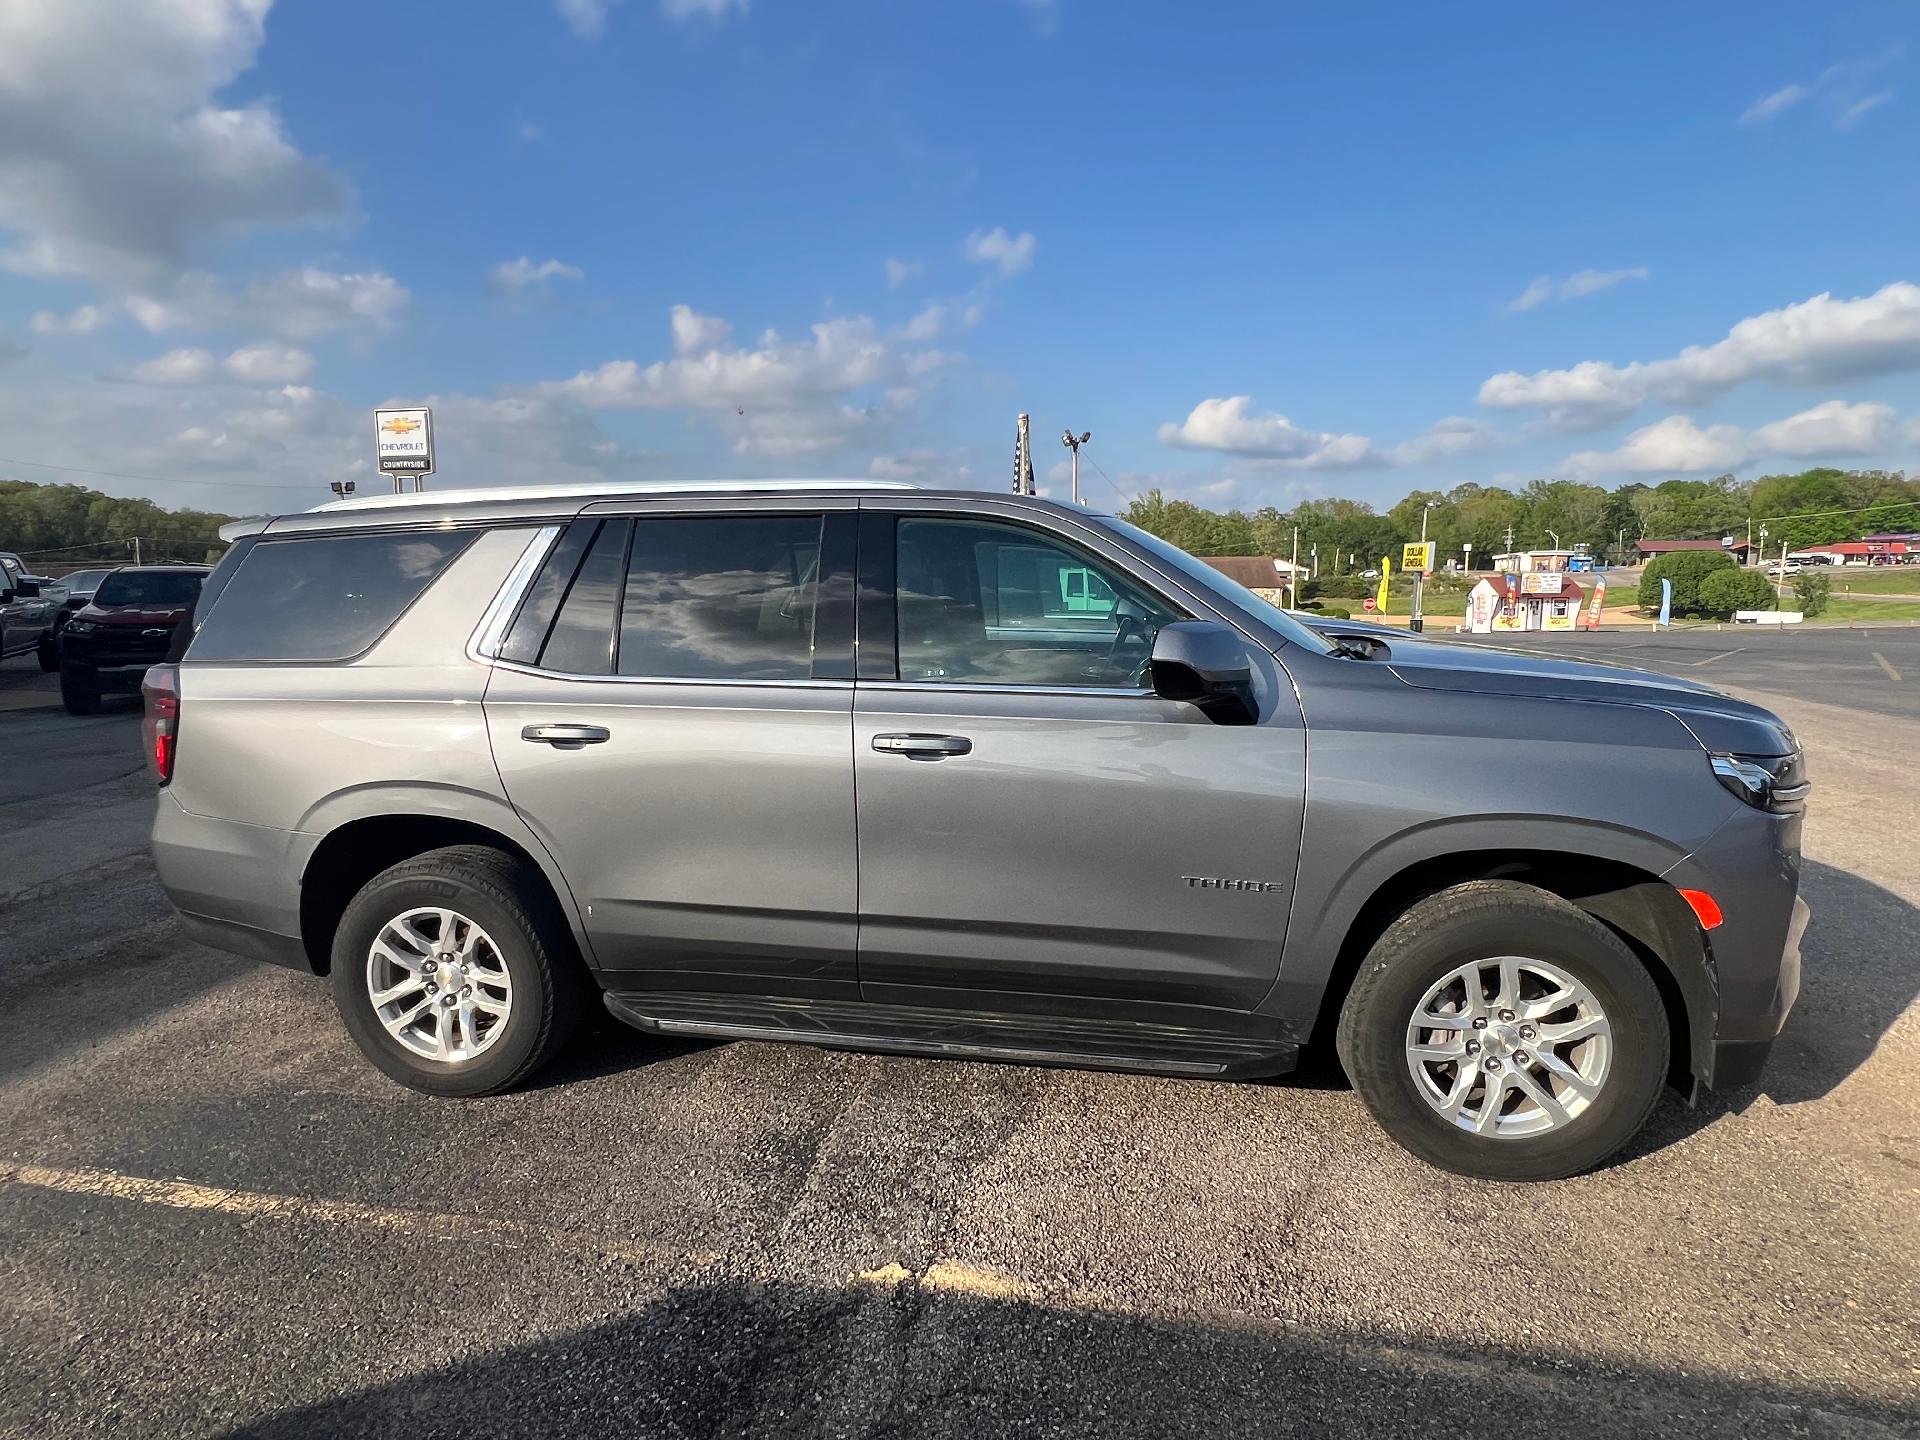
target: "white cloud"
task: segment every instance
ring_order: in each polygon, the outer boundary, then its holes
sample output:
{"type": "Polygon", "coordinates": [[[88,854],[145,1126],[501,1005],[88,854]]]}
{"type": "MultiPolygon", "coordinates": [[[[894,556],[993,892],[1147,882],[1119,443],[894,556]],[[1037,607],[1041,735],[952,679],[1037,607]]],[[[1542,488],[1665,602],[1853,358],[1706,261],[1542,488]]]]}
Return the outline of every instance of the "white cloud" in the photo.
{"type": "Polygon", "coordinates": [[[307,267],[258,279],[236,294],[212,276],[197,272],[183,276],[165,292],[130,294],[123,303],[141,326],[155,335],[173,330],[266,329],[291,339],[309,340],[344,331],[371,338],[386,334],[412,299],[405,286],[382,272],[338,273],[307,267]]]}
{"type": "Polygon", "coordinates": [[[943,326],[946,314],[946,306],[936,303],[927,306],[910,319],[902,330],[903,338],[915,342],[923,342],[936,338],[943,326]]]}
{"type": "Polygon", "coordinates": [[[992,231],[976,230],[969,235],[964,243],[963,252],[968,261],[995,266],[1002,277],[1021,273],[1030,268],[1037,245],[1036,237],[1027,230],[1013,236],[1003,227],[995,227],[992,231]]]}
{"type": "Polygon", "coordinates": [[[922,274],[925,268],[923,262],[909,261],[890,257],[883,261],[888,289],[895,289],[922,274]]]}
{"type": "Polygon", "coordinates": [[[313,357],[305,351],[293,346],[269,342],[261,342],[235,349],[223,363],[223,369],[233,378],[247,382],[273,384],[295,384],[309,378],[313,369],[313,357]]]}
{"type": "Polygon", "coordinates": [[[1836,300],[1829,294],[1741,320],[1716,344],[1689,347],[1670,359],[1620,365],[1588,360],[1568,369],[1494,375],[1481,385],[1479,403],[1496,408],[1542,410],[1552,424],[1564,429],[1593,429],[1626,417],[1650,401],[1689,405],[1757,379],[1780,384],[1813,384],[1920,368],[1920,286],[1898,281],[1867,297],[1836,300]]]}
{"type": "Polygon", "coordinates": [[[1531,311],[1552,298],[1562,301],[1585,297],[1612,287],[1624,281],[1647,279],[1649,272],[1645,266],[1637,266],[1608,270],[1584,269],[1558,280],[1548,274],[1536,277],[1519,296],[1507,304],[1507,311],[1517,313],[1531,311]]]}
{"type": "Polygon", "coordinates": [[[1884,90],[1864,97],[1848,105],[1835,120],[1836,127],[1842,130],[1850,130],[1869,113],[1892,101],[1894,93],[1890,90],[1884,90]]]}
{"type": "Polygon", "coordinates": [[[210,242],[235,230],[334,223],[349,209],[348,187],[330,170],[293,147],[271,102],[259,99],[232,107],[213,99],[254,65],[271,0],[61,0],[0,5],[0,231],[11,231],[15,242],[0,252],[0,265],[30,275],[79,275],[118,285],[173,276],[210,242]]]}
{"type": "Polygon", "coordinates": [[[677,306],[672,313],[676,357],[643,366],[632,360],[615,360],[567,379],[540,384],[537,393],[568,398],[595,408],[653,409],[796,408],[807,402],[844,395],[868,385],[892,385],[930,373],[947,359],[937,352],[905,352],[892,347],[867,317],[836,317],[811,326],[811,338],[790,341],[769,330],[752,349],[729,344],[726,322],[677,306]]]}
{"type": "Polygon", "coordinates": [[[1757,428],[1752,432],[1756,452],[1800,458],[1867,456],[1886,452],[1905,438],[1893,408],[1881,403],[1851,403],[1836,400],[1823,403],[1792,416],[1757,428]]]}
{"type": "Polygon", "coordinates": [[[37,335],[84,335],[93,333],[111,322],[112,316],[108,308],[87,303],[64,315],[41,310],[30,317],[29,326],[37,335]]]}
{"type": "Polygon", "coordinates": [[[1633,432],[1620,447],[1611,451],[1582,451],[1566,459],[1560,472],[1573,478],[1642,473],[1724,473],[1769,456],[1802,460],[1839,459],[1879,455],[1910,438],[1911,427],[1903,427],[1891,407],[1875,403],[1852,403],[1834,400],[1749,431],[1729,424],[1700,427],[1687,415],[1674,415],[1633,432]]]}
{"type": "Polygon", "coordinates": [[[1830,65],[1810,82],[1788,84],[1756,99],[1739,116],[1737,124],[1748,127],[1763,126],[1809,101],[1836,130],[1850,130],[1861,118],[1893,100],[1893,90],[1884,88],[1870,92],[1869,85],[1882,70],[1904,58],[1904,47],[1896,46],[1875,57],[1830,65]]]}
{"type": "Polygon", "coordinates": [[[1808,97],[1810,92],[1806,86],[1794,82],[1768,94],[1753,102],[1741,115],[1738,123],[1742,125],[1754,125],[1764,123],[1776,117],[1808,97]]]}
{"type": "Polygon", "coordinates": [[[685,304],[672,306],[670,319],[675,351],[679,356],[696,356],[719,350],[731,337],[731,324],[722,318],[701,314],[685,304]]]}
{"type": "Polygon", "coordinates": [[[869,462],[868,475],[876,479],[912,481],[932,480],[943,486],[965,487],[971,480],[974,471],[965,462],[965,452],[961,450],[938,451],[923,447],[874,456],[869,462]]]}
{"type": "Polygon", "coordinates": [[[609,12],[621,0],[554,0],[554,10],[577,38],[590,41],[598,38],[604,32],[609,12]]]}
{"type": "Polygon", "coordinates": [[[506,297],[519,297],[532,290],[545,290],[554,279],[579,280],[584,278],[584,272],[578,267],[553,258],[537,263],[525,255],[512,260],[498,263],[489,270],[489,284],[496,294],[506,297]]]}
{"type": "Polygon", "coordinates": [[[1506,443],[1507,437],[1485,423],[1472,417],[1445,417],[1418,435],[1393,447],[1387,454],[1394,465],[1421,465],[1485,451],[1506,443]]]}
{"type": "Polygon", "coordinates": [[[734,453],[783,460],[805,459],[843,450],[876,419],[873,409],[852,406],[836,406],[824,409],[753,411],[733,419],[734,453]]]}
{"type": "Polygon", "coordinates": [[[125,372],[128,378],[143,384],[163,386],[203,385],[221,378],[250,384],[291,385],[309,378],[314,365],[311,355],[295,347],[269,342],[261,342],[237,348],[221,361],[207,348],[180,348],[132,366],[125,372]]]}
{"type": "Polygon", "coordinates": [[[743,16],[748,12],[748,0],[661,0],[661,14],[672,20],[682,20],[694,17],[704,17],[717,23],[726,19],[732,13],[736,11],[743,16]]]}
{"type": "Polygon", "coordinates": [[[1240,456],[1280,461],[1299,468],[1344,468],[1383,463],[1371,441],[1360,435],[1310,431],[1297,426],[1286,416],[1275,413],[1250,414],[1251,398],[1245,395],[1202,400],[1181,424],[1166,423],[1159,426],[1158,437],[1163,444],[1179,448],[1206,450],[1240,456]]]}

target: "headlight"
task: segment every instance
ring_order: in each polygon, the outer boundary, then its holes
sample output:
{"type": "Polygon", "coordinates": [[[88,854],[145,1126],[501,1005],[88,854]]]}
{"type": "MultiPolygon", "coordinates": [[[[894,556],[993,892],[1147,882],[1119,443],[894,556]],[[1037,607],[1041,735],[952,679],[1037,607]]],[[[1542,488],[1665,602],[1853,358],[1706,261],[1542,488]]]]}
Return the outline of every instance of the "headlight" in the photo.
{"type": "Polygon", "coordinates": [[[1785,757],[1761,757],[1723,754],[1710,756],[1713,772],[1721,784],[1749,805],[1778,813],[1791,813],[1801,810],[1811,786],[1804,776],[1803,756],[1796,753],[1785,757]]]}
{"type": "Polygon", "coordinates": [[[83,635],[92,633],[96,627],[95,622],[81,620],[69,621],[62,632],[68,634],[83,635]]]}

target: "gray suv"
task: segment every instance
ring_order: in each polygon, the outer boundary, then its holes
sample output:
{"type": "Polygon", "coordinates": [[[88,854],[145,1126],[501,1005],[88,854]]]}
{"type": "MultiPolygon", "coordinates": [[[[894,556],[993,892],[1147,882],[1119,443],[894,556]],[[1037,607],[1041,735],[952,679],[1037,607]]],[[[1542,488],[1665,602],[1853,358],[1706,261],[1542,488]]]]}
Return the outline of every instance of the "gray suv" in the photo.
{"type": "Polygon", "coordinates": [[[1457,1172],[1514,1180],[1559,1177],[1598,1163],[1636,1133],[1669,1080],[1686,1093],[1753,1080],[1798,990],[1798,851],[1806,784],[1796,740],[1771,713],[1700,687],[1639,672],[1417,639],[1314,631],[1176,548],[1117,519],[1033,498],[875,484],[759,481],[728,486],[473,491],[367,498],[229,528],[232,548],[206,583],[182,660],[148,674],[146,736],[162,786],[153,836],[158,872],[190,932],[212,945],[330,977],[344,1025],[371,1061],[397,1081],[437,1094],[474,1097],[515,1085],[556,1053],[592,999],[640,1030],[1227,1078],[1282,1075],[1315,1043],[1331,1048],[1382,1127],[1417,1156],[1457,1172]]]}

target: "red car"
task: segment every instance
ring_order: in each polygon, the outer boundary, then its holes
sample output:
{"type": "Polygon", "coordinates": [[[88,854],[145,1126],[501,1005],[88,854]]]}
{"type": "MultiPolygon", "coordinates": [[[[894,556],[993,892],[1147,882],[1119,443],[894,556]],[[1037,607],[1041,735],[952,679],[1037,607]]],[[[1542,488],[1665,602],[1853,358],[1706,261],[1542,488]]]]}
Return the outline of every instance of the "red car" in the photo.
{"type": "Polygon", "coordinates": [[[96,714],[104,691],[138,693],[146,669],[168,659],[176,629],[187,621],[210,568],[202,566],[119,567],[102,579],[90,602],[75,613],[59,633],[59,653],[62,699],[69,714],[96,714]]]}

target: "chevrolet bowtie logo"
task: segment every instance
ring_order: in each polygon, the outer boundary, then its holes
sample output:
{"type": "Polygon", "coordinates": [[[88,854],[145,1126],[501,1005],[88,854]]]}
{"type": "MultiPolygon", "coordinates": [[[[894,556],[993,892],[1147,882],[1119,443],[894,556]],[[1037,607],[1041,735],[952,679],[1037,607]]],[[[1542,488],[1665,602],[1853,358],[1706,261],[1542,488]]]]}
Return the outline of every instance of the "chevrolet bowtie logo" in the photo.
{"type": "Polygon", "coordinates": [[[419,422],[407,416],[394,416],[383,421],[381,428],[386,432],[403,436],[422,428],[419,422]]]}

